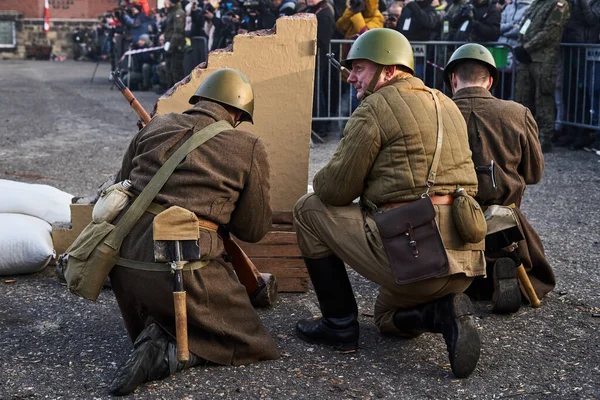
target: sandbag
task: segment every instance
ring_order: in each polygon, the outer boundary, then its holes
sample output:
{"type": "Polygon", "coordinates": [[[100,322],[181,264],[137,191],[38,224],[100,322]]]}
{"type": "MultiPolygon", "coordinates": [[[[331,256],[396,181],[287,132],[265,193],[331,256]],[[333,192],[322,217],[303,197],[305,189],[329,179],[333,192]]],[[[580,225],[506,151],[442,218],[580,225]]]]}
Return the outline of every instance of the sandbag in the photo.
{"type": "Polygon", "coordinates": [[[32,184],[0,179],[0,213],[24,214],[42,219],[50,224],[55,223],[70,223],[70,207],[72,195],[48,185],[32,184]]]}
{"type": "Polygon", "coordinates": [[[12,214],[4,213],[0,215],[0,275],[12,275],[33,273],[43,269],[54,256],[54,250],[51,235],[51,225],[47,222],[38,218],[21,214],[12,214]]]}

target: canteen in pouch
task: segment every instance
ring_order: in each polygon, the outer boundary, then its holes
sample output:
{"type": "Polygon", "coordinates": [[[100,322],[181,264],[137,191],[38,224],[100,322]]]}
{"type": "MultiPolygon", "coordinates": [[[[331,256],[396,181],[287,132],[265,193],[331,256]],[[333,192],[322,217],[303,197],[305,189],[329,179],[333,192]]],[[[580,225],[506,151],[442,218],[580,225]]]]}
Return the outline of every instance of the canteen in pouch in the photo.
{"type": "Polygon", "coordinates": [[[386,212],[374,216],[375,221],[395,279],[397,284],[406,284],[445,275],[448,271],[449,266],[447,256],[438,227],[435,220],[435,209],[430,198],[426,197],[402,206],[394,208],[386,212]]]}
{"type": "Polygon", "coordinates": [[[101,192],[100,196],[94,206],[92,213],[92,221],[97,224],[104,222],[111,223],[127,205],[133,196],[134,195],[127,190],[131,187],[131,181],[126,180],[116,183],[101,192]]]}
{"type": "Polygon", "coordinates": [[[487,226],[484,213],[481,207],[473,197],[467,194],[464,189],[459,189],[453,193],[455,199],[452,205],[452,217],[457,230],[464,241],[468,243],[478,243],[485,239],[487,232],[487,226]]]}

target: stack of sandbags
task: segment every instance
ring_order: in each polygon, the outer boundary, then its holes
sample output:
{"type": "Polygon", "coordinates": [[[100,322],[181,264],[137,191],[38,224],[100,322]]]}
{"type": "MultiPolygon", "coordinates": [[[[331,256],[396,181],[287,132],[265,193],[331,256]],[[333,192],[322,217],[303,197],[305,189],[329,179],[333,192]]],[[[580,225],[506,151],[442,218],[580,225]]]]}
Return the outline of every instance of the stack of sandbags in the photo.
{"type": "Polygon", "coordinates": [[[51,235],[51,224],[70,222],[70,206],[73,196],[48,185],[30,184],[0,179],[0,275],[10,275],[32,273],[43,269],[55,255],[51,235]]]}

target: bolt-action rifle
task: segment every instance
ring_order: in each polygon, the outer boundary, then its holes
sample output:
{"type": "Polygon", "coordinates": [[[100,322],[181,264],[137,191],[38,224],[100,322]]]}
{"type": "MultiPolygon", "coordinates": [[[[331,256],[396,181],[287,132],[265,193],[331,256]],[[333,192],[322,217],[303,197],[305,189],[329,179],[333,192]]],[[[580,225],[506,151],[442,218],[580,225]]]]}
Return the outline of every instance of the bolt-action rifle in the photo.
{"type": "Polygon", "coordinates": [[[138,125],[141,128],[150,121],[151,117],[150,116],[128,88],[126,86],[120,78],[119,70],[110,73],[111,80],[117,87],[121,92],[130,105],[134,110],[141,120],[141,127],[139,122],[138,125]]]}
{"type": "Polygon", "coordinates": [[[350,70],[347,68],[341,65],[337,59],[334,58],[335,54],[331,53],[327,53],[326,56],[328,59],[331,65],[339,71],[342,76],[342,77],[345,82],[348,78],[350,74],[350,70]]]}

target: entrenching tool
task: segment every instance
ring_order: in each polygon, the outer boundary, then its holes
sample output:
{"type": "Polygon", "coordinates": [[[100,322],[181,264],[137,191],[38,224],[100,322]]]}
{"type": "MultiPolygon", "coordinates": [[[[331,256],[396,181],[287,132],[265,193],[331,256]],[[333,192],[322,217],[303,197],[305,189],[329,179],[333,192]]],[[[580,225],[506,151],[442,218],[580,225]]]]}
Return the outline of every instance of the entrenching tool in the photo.
{"type": "Polygon", "coordinates": [[[493,189],[496,190],[497,188],[495,174],[495,162],[491,159],[490,164],[483,166],[477,166],[475,167],[477,175],[478,174],[482,174],[489,175],[490,177],[493,189]]]}
{"type": "Polygon", "coordinates": [[[218,233],[222,239],[226,253],[232,258],[231,262],[241,284],[245,286],[246,290],[251,302],[254,307],[270,307],[276,302],[278,293],[277,286],[277,281],[274,275],[267,273],[260,273],[254,264],[239,246],[233,239],[229,231],[223,226],[219,226],[218,233]]]}
{"type": "Polygon", "coordinates": [[[486,251],[496,252],[501,251],[507,252],[509,257],[514,261],[517,266],[517,275],[526,295],[534,308],[539,308],[541,304],[536,294],[519,257],[516,252],[519,241],[524,240],[524,237],[519,226],[518,220],[512,208],[505,206],[491,205],[484,213],[488,227],[485,241],[486,251]]]}
{"type": "Polygon", "coordinates": [[[187,321],[186,294],[183,282],[183,267],[190,261],[200,260],[201,252],[199,245],[199,225],[197,216],[193,212],[177,206],[172,206],[154,217],[153,226],[154,252],[155,261],[169,263],[173,274],[174,289],[173,294],[174,301],[177,350],[177,357],[180,362],[185,362],[189,360],[187,321]]]}

